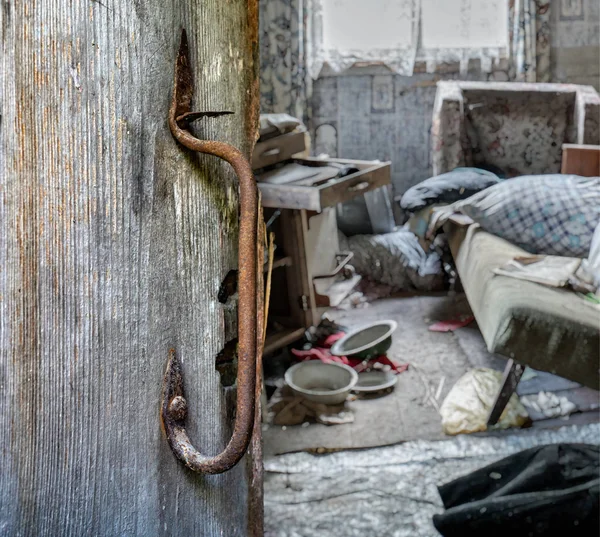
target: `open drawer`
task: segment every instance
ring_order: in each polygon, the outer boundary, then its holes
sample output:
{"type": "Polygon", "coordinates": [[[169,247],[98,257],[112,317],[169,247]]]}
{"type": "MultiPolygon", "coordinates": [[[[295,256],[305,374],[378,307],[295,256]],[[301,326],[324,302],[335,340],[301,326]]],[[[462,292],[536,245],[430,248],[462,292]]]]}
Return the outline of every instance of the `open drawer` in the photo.
{"type": "Polygon", "coordinates": [[[252,159],[252,168],[255,169],[263,168],[292,158],[292,156],[305,150],[305,131],[293,132],[277,136],[266,140],[257,142],[254,149],[252,159]]]}
{"type": "Polygon", "coordinates": [[[367,161],[344,159],[325,159],[308,158],[304,159],[291,159],[273,167],[255,172],[264,207],[295,209],[302,209],[319,212],[324,208],[332,206],[386,185],[390,183],[390,162],[367,161]],[[342,176],[338,175],[347,172],[350,167],[359,170],[342,176]]]}

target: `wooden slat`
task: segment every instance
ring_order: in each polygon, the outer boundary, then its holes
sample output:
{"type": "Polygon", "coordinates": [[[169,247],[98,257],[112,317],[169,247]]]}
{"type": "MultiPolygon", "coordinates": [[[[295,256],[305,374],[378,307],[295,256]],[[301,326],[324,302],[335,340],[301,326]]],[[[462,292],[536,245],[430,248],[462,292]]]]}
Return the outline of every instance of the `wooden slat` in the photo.
{"type": "Polygon", "coordinates": [[[288,291],[287,297],[272,297],[273,300],[283,299],[289,301],[290,316],[295,325],[307,328],[313,324],[313,309],[310,302],[310,293],[311,287],[307,267],[305,244],[305,236],[303,232],[303,220],[301,211],[283,210],[281,214],[281,224],[283,232],[282,236],[283,250],[293,258],[293,264],[285,268],[288,291]],[[301,298],[304,294],[307,298],[307,309],[302,309],[301,298]]]}
{"type": "Polygon", "coordinates": [[[268,335],[266,341],[264,349],[264,355],[268,355],[281,348],[292,343],[302,337],[305,331],[305,327],[301,327],[294,329],[288,329],[268,335]]]}
{"type": "Polygon", "coordinates": [[[600,146],[572,144],[563,144],[562,149],[562,162],[561,173],[566,174],[573,174],[588,177],[600,176],[600,146]]]}
{"type": "Polygon", "coordinates": [[[320,208],[331,207],[354,198],[357,196],[389,184],[391,180],[389,163],[382,163],[350,175],[327,185],[319,186],[320,196],[320,208]],[[368,183],[368,188],[360,188],[364,182],[368,183]]]}
{"type": "Polygon", "coordinates": [[[253,169],[257,169],[271,165],[291,158],[292,156],[305,150],[305,131],[294,132],[278,136],[265,141],[257,143],[254,150],[252,160],[252,165],[253,169]]]}
{"type": "Polygon", "coordinates": [[[287,185],[284,186],[258,182],[258,184],[261,194],[261,199],[263,207],[295,209],[307,209],[316,211],[320,210],[320,198],[318,190],[311,187],[287,185]]]}
{"type": "Polygon", "coordinates": [[[498,392],[489,414],[487,422],[488,426],[492,426],[496,424],[500,418],[513,393],[514,393],[526,366],[521,365],[510,359],[507,362],[498,392]]]}

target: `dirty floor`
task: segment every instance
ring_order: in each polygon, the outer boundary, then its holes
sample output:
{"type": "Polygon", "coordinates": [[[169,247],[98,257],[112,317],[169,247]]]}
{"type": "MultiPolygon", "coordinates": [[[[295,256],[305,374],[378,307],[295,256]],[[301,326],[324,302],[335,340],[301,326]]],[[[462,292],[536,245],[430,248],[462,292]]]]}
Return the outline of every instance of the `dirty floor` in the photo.
{"type": "Polygon", "coordinates": [[[514,434],[483,437],[465,435],[442,441],[414,441],[387,447],[347,451],[323,455],[295,453],[265,459],[265,537],[440,537],[432,523],[432,515],[444,511],[437,490],[438,486],[519,451],[539,445],[563,442],[600,443],[600,426],[595,424],[565,426],[559,429],[531,429],[514,434]]]}
{"type": "MultiPolygon", "coordinates": [[[[440,419],[436,406],[440,404],[455,382],[468,370],[474,367],[487,367],[502,371],[506,363],[504,358],[490,354],[475,323],[454,332],[440,333],[428,331],[428,326],[436,321],[449,319],[471,311],[463,294],[381,299],[363,308],[344,311],[332,310],[329,315],[341,325],[352,327],[384,319],[394,319],[398,324],[388,356],[397,362],[410,364],[408,371],[400,374],[395,389],[391,394],[375,399],[362,399],[347,403],[356,416],[353,423],[335,426],[316,424],[290,427],[264,426],[265,455],[273,455],[305,450],[323,451],[377,447],[413,440],[437,440],[445,438],[440,426],[440,419]],[[439,398],[433,401],[437,392],[439,398]]],[[[579,412],[571,416],[568,422],[559,419],[549,420],[530,412],[535,427],[554,427],[568,423],[586,423],[600,421],[598,411],[598,392],[582,387],[575,383],[546,373],[539,372],[527,380],[522,380],[517,388],[520,395],[549,391],[562,395],[577,405],[579,412]]]]}
{"type": "Polygon", "coordinates": [[[355,414],[355,423],[333,426],[315,424],[285,428],[265,425],[265,536],[270,537],[381,537],[434,537],[438,535],[431,522],[432,515],[443,510],[437,486],[516,452],[538,445],[561,442],[600,443],[598,393],[556,376],[539,372],[528,380],[522,380],[517,391],[522,395],[548,390],[565,396],[579,407],[567,420],[559,419],[548,420],[533,414],[534,424],[530,429],[448,438],[441,433],[440,418],[429,394],[435,394],[444,378],[439,400],[440,404],[456,380],[471,367],[487,367],[502,370],[506,362],[503,358],[489,354],[475,323],[451,333],[435,333],[428,330],[430,324],[470,311],[463,295],[449,296],[422,296],[379,300],[362,309],[330,312],[339,324],[351,327],[382,319],[395,319],[398,323],[389,356],[399,362],[409,362],[409,370],[401,374],[394,392],[379,399],[353,401],[350,405],[355,414]],[[302,450],[318,450],[319,455],[302,450]]]}

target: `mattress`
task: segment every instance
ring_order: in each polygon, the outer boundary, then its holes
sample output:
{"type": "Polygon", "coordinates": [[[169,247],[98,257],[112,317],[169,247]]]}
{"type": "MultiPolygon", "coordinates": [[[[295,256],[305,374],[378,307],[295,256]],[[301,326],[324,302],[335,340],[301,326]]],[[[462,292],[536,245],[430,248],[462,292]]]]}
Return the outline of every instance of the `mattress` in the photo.
{"type": "Polygon", "coordinates": [[[466,226],[450,221],[444,226],[449,238],[450,246],[465,292],[489,351],[514,359],[518,363],[561,376],[599,390],[600,342],[600,311],[570,290],[553,288],[530,282],[494,274],[494,270],[519,255],[528,255],[525,251],[502,239],[481,230],[476,223],[466,226]]]}

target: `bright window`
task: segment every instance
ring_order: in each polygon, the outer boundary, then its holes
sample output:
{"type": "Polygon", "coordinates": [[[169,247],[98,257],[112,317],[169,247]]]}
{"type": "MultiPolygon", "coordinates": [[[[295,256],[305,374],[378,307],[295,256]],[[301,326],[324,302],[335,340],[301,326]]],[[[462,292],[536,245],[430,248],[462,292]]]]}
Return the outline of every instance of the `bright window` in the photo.
{"type": "Polygon", "coordinates": [[[508,39],[508,0],[313,0],[313,35],[314,41],[312,70],[313,77],[325,62],[337,72],[359,62],[384,63],[399,74],[412,75],[415,60],[426,60],[429,70],[442,62],[460,62],[462,68],[466,68],[468,60],[477,58],[482,61],[482,69],[491,70],[492,62],[507,55],[508,39]]]}
{"type": "Polygon", "coordinates": [[[323,0],[323,21],[324,45],[326,49],[342,52],[347,51],[361,51],[371,53],[378,50],[385,50],[404,47],[411,45],[413,41],[412,28],[413,24],[413,1],[393,0],[323,0]]]}
{"type": "Polygon", "coordinates": [[[424,48],[491,48],[508,47],[508,9],[507,0],[421,0],[421,20],[422,44],[424,48]]]}

